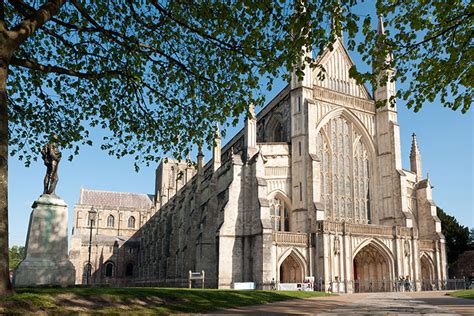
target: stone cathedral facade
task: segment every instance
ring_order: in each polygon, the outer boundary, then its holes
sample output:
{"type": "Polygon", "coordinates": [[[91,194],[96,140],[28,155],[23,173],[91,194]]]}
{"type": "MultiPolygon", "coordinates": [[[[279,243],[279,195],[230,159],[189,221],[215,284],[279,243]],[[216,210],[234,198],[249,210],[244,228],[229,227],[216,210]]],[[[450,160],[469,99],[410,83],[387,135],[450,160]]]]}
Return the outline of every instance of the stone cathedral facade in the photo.
{"type": "MultiPolygon", "coordinates": [[[[222,148],[217,134],[212,160],[205,164],[203,154],[198,155],[197,168],[174,160],[163,161],[157,169],[154,203],[136,206],[137,226],[125,231],[127,237],[119,236],[116,230],[97,229],[94,236],[112,236],[101,240],[122,238],[124,247],[127,238],[132,238],[133,251],[123,251],[128,257],[118,264],[119,256],[99,259],[98,243],[92,271],[106,270],[96,278],[103,280],[107,269],[99,265],[112,261],[113,266],[107,275],[121,284],[138,284],[187,286],[189,271],[205,271],[207,287],[230,288],[237,282],[255,282],[257,288],[269,288],[272,283],[300,283],[309,275],[322,282],[324,289],[330,289],[333,281],[344,282],[344,291],[366,290],[364,281],[392,282],[402,276],[413,281],[418,290],[424,286],[435,287],[438,281],[447,279],[445,241],[432,197],[432,187],[429,179],[423,178],[421,153],[413,135],[409,170],[402,168],[399,127],[396,108],[387,103],[383,108],[376,108],[375,101],[388,99],[395,94],[394,82],[378,86],[373,95],[349,76],[349,68],[354,64],[341,40],[337,38],[332,50],[323,51],[316,60],[327,70],[323,81],[307,66],[303,80],[295,78],[256,116],[252,111],[243,128],[222,148]]],[[[75,208],[75,239],[88,232],[86,216],[87,209],[95,205],[80,203],[75,208]]],[[[84,250],[86,237],[82,237],[82,246],[77,243],[71,251],[77,253],[76,269],[80,276],[86,264],[84,250]]]]}

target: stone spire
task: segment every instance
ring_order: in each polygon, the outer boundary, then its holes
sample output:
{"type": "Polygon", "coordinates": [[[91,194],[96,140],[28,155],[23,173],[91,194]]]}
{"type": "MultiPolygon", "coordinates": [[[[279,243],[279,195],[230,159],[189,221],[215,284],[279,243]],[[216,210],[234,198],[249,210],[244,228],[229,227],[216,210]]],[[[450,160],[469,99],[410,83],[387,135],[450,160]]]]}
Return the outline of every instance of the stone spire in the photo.
{"type": "Polygon", "coordinates": [[[221,165],[221,139],[220,128],[218,123],[216,123],[216,129],[214,141],[213,154],[213,170],[216,171],[221,165]]]}
{"type": "Polygon", "coordinates": [[[251,103],[249,106],[249,112],[246,119],[245,124],[245,141],[244,145],[247,153],[247,159],[253,157],[258,151],[256,139],[257,139],[257,122],[254,105],[251,103]]]}
{"type": "MultiPolygon", "coordinates": [[[[299,62],[293,66],[293,70],[291,74],[290,87],[291,89],[295,89],[302,86],[311,88],[312,90],[313,84],[313,69],[309,65],[309,63],[305,60],[308,58],[313,59],[312,47],[306,46],[302,47],[303,53],[299,62]],[[298,68],[303,72],[303,78],[300,79],[297,73],[298,68]]],[[[304,6],[304,2],[301,2],[302,7],[302,12],[306,12],[306,6],[304,6]]],[[[299,35],[294,34],[296,38],[299,35]]]]}
{"type": "MultiPolygon", "coordinates": [[[[382,69],[375,69],[375,63],[373,67],[373,71],[379,70],[378,73],[377,86],[375,87],[374,96],[376,101],[380,102],[384,102],[384,106],[377,109],[379,111],[389,111],[396,112],[396,108],[395,103],[393,99],[396,94],[395,87],[395,83],[392,79],[395,73],[394,69],[389,67],[392,61],[392,56],[389,52],[383,56],[373,57],[375,58],[384,58],[384,65],[377,65],[378,67],[382,67],[382,69]]],[[[383,41],[383,36],[385,35],[385,31],[382,16],[379,16],[378,31],[378,42],[382,47],[383,41]]],[[[396,115],[391,115],[390,121],[397,122],[396,115]]]]}
{"type": "Polygon", "coordinates": [[[421,155],[417,142],[415,133],[413,133],[412,136],[412,143],[410,155],[410,163],[411,171],[415,173],[417,181],[423,180],[422,179],[422,166],[421,155]]]}
{"type": "Polygon", "coordinates": [[[379,35],[385,35],[385,31],[384,26],[383,19],[381,15],[379,15],[378,26],[378,30],[377,28],[378,34],[379,35]]]}
{"type": "Polygon", "coordinates": [[[204,155],[202,149],[202,144],[199,144],[198,146],[197,163],[197,169],[198,175],[202,175],[203,174],[204,162],[204,155]]]}

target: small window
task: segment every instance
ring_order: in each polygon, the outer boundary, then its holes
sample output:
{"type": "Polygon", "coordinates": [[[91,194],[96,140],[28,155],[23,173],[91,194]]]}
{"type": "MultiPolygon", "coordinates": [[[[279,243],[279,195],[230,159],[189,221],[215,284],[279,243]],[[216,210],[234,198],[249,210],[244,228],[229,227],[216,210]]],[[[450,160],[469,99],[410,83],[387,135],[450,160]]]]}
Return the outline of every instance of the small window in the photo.
{"type": "Polygon", "coordinates": [[[299,95],[298,100],[298,112],[301,112],[301,98],[299,95]]]}
{"type": "Polygon", "coordinates": [[[113,277],[114,275],[114,263],[110,261],[105,264],[105,276],[108,277],[113,277]]]}
{"type": "Polygon", "coordinates": [[[107,227],[113,228],[114,226],[114,217],[113,215],[109,215],[107,219],[107,227]]]}
{"type": "Polygon", "coordinates": [[[300,201],[302,201],[302,184],[300,181],[299,185],[299,189],[300,201]]]}
{"type": "Polygon", "coordinates": [[[302,149],[301,142],[299,142],[299,156],[301,156],[302,149]]]}
{"type": "Polygon", "coordinates": [[[129,277],[133,276],[133,273],[134,267],[132,263],[129,263],[126,265],[125,274],[128,278],[129,277]]]}
{"type": "Polygon", "coordinates": [[[128,228],[135,228],[135,218],[132,216],[130,216],[128,220],[128,228]]]}

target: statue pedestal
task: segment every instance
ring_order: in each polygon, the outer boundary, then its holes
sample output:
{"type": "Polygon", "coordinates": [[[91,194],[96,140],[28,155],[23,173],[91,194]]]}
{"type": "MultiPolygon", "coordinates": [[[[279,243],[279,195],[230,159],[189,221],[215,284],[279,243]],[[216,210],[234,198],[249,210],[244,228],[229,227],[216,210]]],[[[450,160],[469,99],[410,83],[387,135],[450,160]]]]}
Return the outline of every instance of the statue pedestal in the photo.
{"type": "Polygon", "coordinates": [[[74,285],[75,281],[75,269],[68,257],[68,210],[66,202],[55,195],[42,195],[39,199],[34,202],[29,224],[26,246],[26,257],[20,264],[15,272],[14,281],[15,286],[57,285],[61,286],[74,285]]]}

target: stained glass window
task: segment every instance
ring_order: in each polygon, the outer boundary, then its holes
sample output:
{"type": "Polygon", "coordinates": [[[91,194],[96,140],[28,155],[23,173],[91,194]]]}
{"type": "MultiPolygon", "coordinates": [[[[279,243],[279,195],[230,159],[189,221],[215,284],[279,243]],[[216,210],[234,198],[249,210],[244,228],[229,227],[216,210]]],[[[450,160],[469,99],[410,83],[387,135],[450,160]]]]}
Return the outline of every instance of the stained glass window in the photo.
{"type": "Polygon", "coordinates": [[[325,209],[327,218],[335,220],[343,220],[362,223],[367,223],[369,219],[369,179],[370,175],[369,166],[369,157],[367,148],[363,141],[361,136],[352,123],[340,116],[330,120],[319,132],[316,139],[317,151],[317,155],[321,162],[321,202],[325,209]]]}

